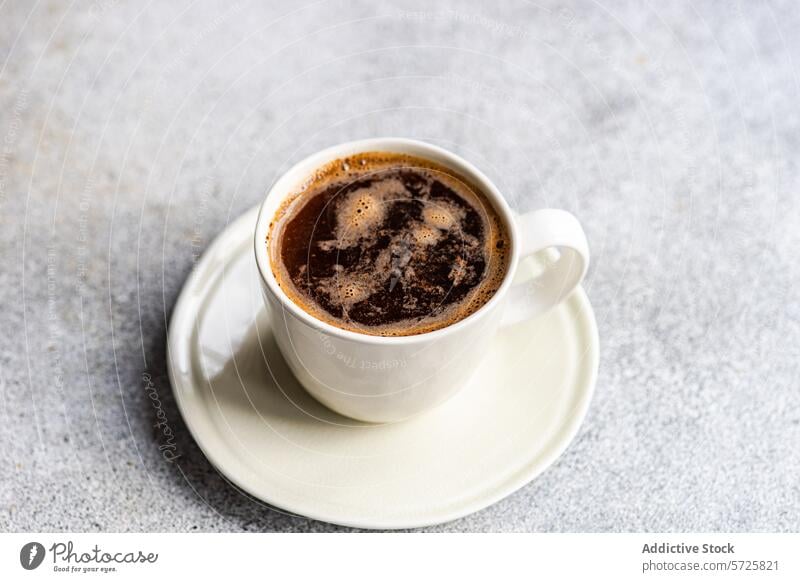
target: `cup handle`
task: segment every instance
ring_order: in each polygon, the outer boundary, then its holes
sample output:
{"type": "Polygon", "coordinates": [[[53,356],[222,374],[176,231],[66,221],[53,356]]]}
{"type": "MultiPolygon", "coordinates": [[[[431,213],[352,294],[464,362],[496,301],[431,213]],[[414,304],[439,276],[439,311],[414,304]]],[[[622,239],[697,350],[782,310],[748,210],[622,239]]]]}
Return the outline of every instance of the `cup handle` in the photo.
{"type": "Polygon", "coordinates": [[[521,246],[519,254],[520,261],[542,251],[547,251],[542,272],[531,279],[517,283],[510,288],[508,301],[502,320],[503,327],[538,316],[558,304],[574,290],[582,281],[588,268],[590,256],[586,236],[578,220],[570,212],[554,209],[542,209],[514,218],[517,224],[521,246]]]}

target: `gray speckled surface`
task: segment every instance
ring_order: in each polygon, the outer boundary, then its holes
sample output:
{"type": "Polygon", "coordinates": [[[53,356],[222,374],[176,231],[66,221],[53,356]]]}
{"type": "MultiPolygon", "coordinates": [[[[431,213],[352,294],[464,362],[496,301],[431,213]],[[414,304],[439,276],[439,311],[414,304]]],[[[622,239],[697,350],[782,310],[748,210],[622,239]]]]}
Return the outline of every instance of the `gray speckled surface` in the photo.
{"type": "Polygon", "coordinates": [[[280,513],[255,502],[228,485],[204,459],[179,418],[165,373],[165,323],[196,255],[228,222],[259,200],[266,186],[294,161],[324,146],[355,138],[390,134],[422,138],[457,151],[486,170],[518,208],[565,207],[582,218],[595,256],[587,286],[599,323],[602,348],[597,394],[581,432],[563,457],[535,482],[490,508],[432,531],[783,531],[800,529],[800,304],[797,251],[800,241],[800,107],[798,12],[791,2],[673,3],[507,2],[501,7],[475,3],[317,1],[300,5],[289,2],[146,3],[97,0],[93,2],[5,2],[0,7],[0,460],[0,530],[223,531],[334,531],[340,528],[280,513]],[[180,461],[165,462],[144,374],[149,374],[177,438],[180,461]]]}

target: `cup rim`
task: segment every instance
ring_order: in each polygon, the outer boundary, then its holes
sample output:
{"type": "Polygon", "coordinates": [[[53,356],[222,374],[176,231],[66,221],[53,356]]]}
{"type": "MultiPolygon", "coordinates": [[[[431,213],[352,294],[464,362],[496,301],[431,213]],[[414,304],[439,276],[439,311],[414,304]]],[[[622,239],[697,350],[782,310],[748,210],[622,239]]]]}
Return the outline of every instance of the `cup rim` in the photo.
{"type": "Polygon", "coordinates": [[[284,309],[305,323],[329,336],[371,345],[406,345],[437,340],[475,323],[500,302],[510,286],[517,267],[519,251],[519,237],[513,213],[494,183],[478,168],[463,158],[441,147],[420,140],[405,138],[383,137],[350,141],[329,147],[308,156],[298,162],[280,176],[269,189],[260,205],[254,233],[254,248],[258,270],[262,280],[284,309]],[[369,151],[383,151],[408,154],[430,159],[464,175],[480,186],[504,222],[511,240],[511,254],[508,267],[502,282],[490,299],[470,315],[440,329],[406,336],[377,336],[343,329],[321,320],[308,313],[295,303],[278,284],[272,272],[269,253],[266,249],[268,230],[276,208],[267,211],[268,203],[277,198],[282,200],[312,171],[328,162],[341,157],[369,151]]]}

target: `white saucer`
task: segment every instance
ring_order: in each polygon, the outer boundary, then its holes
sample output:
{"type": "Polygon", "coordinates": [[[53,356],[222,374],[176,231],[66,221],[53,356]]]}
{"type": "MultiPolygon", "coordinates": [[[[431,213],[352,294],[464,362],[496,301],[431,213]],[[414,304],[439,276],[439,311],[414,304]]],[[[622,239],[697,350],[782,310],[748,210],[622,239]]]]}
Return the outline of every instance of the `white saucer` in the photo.
{"type": "Polygon", "coordinates": [[[337,415],[312,399],[295,380],[275,345],[261,295],[251,240],[257,212],[253,209],[227,227],[204,254],[185,285],[172,316],[168,340],[170,378],[181,413],[200,448],[215,467],[241,489],[274,506],[318,520],[362,528],[410,528],[446,522],[485,508],[530,482],[556,460],[574,437],[587,411],[595,383],[598,361],[598,336],[592,308],[581,288],[563,304],[540,318],[501,331],[471,383],[440,407],[399,424],[369,425],[337,415]]]}

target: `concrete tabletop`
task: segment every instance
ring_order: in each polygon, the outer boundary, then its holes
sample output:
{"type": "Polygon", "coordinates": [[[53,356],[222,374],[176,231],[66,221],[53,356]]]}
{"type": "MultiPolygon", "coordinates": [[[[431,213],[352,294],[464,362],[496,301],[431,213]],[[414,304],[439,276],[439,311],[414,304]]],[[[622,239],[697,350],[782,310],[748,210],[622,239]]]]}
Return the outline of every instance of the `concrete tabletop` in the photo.
{"type": "Polygon", "coordinates": [[[257,502],[228,484],[205,459],[180,419],[165,371],[165,325],[192,264],[214,236],[262,197],[266,187],[292,163],[323,147],[356,138],[390,135],[418,138],[452,149],[484,169],[519,211],[548,206],[572,210],[585,225],[594,256],[586,287],[596,313],[602,342],[597,392],[579,436],[555,465],[528,486],[489,508],[431,531],[796,531],[800,529],[800,313],[798,250],[800,246],[800,46],[798,10],[791,2],[594,3],[513,0],[508,3],[322,0],[314,2],[5,2],[0,10],[0,531],[336,531],[345,529],[292,516],[257,502]]]}

